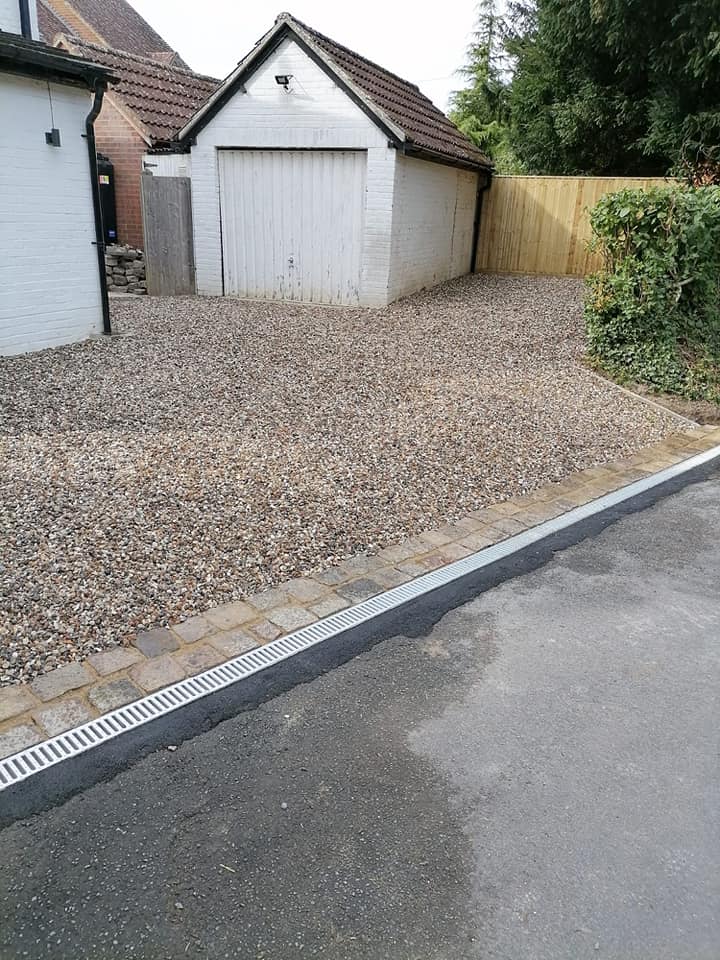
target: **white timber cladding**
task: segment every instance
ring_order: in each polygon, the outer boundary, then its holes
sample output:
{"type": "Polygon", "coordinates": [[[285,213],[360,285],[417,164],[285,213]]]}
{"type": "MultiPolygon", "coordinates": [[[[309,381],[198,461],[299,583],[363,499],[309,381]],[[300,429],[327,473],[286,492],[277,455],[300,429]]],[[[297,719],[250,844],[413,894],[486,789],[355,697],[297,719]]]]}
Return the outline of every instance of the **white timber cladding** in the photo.
{"type": "MultiPolygon", "coordinates": [[[[20,7],[19,0],[0,0],[0,30],[10,33],[21,34],[21,28],[20,7]]],[[[39,40],[39,35],[36,0],[29,0],[28,4],[30,16],[32,39],[39,40]]]]}
{"type": "Polygon", "coordinates": [[[390,301],[470,272],[478,174],[474,172],[399,155],[395,169],[390,280],[389,287],[390,301]]]}
{"type": "Polygon", "coordinates": [[[293,40],[285,39],[278,48],[245,82],[245,93],[238,91],[199,133],[191,152],[195,261],[198,294],[222,295],[223,281],[220,212],[219,148],[233,147],[356,150],[366,150],[366,213],[364,227],[360,303],[372,305],[387,303],[389,244],[379,246],[373,259],[366,259],[367,237],[383,231],[390,222],[386,196],[391,195],[395,151],[388,150],[387,137],[323,70],[308,57],[293,40]],[[275,82],[275,75],[292,75],[288,92],[275,82]],[[373,221],[377,211],[382,222],[379,229],[373,221]],[[382,197],[374,196],[375,190],[381,190],[382,197]]]}
{"type": "Polygon", "coordinates": [[[67,85],[50,83],[54,124],[60,131],[61,147],[47,146],[44,133],[53,126],[47,83],[0,73],[0,325],[0,354],[8,355],[77,341],[102,331],[102,314],[88,155],[85,134],[85,118],[91,107],[89,91],[67,85]]]}
{"type": "Polygon", "coordinates": [[[169,177],[191,177],[191,158],[189,153],[180,153],[178,154],[147,154],[143,156],[143,169],[154,176],[169,177]]]}
{"type": "Polygon", "coordinates": [[[222,150],[219,154],[223,262],[226,294],[244,297],[352,305],[360,301],[360,274],[365,198],[366,151],[290,150],[222,150]]]}

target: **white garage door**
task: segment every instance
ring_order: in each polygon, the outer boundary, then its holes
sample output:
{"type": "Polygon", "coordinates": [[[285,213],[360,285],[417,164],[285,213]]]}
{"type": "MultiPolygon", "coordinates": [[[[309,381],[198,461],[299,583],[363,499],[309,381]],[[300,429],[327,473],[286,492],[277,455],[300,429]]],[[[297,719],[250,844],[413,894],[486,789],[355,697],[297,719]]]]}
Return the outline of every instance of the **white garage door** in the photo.
{"type": "Polygon", "coordinates": [[[359,302],[367,153],[363,151],[221,150],[219,154],[224,281],[226,295],[351,305],[359,302]]]}

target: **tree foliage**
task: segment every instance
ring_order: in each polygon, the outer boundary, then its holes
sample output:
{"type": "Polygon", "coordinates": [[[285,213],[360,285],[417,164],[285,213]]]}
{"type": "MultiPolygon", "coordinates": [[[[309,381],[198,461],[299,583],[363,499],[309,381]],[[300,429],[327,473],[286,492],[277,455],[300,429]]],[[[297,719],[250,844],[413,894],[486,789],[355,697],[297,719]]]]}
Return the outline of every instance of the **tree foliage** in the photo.
{"type": "Polygon", "coordinates": [[[720,0],[546,0],[512,0],[501,17],[495,3],[485,0],[478,11],[478,32],[471,45],[465,74],[471,85],[456,95],[453,105],[460,125],[479,142],[483,135],[496,142],[487,130],[493,122],[502,130],[502,142],[529,172],[567,174],[661,175],[678,171],[701,183],[720,179],[720,0]]]}
{"type": "Polygon", "coordinates": [[[450,117],[465,134],[491,157],[499,170],[512,165],[508,140],[509,126],[508,83],[504,42],[504,22],[500,14],[498,0],[482,0],[477,6],[477,22],[467,53],[467,62],[459,71],[468,83],[467,87],[454,93],[451,97],[450,117]]]}

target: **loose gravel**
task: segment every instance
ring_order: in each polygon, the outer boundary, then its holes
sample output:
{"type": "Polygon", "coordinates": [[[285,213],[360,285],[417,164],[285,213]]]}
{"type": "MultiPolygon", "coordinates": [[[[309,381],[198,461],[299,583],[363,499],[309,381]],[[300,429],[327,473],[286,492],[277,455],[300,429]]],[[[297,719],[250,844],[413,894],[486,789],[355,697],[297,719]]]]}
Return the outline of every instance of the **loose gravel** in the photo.
{"type": "Polygon", "coordinates": [[[288,578],[313,572],[359,552],[370,552],[486,505],[519,494],[583,468],[624,456],[678,428],[677,421],[615,389],[582,368],[581,284],[572,280],[472,276],[380,309],[362,310],[196,298],[122,300],[112,305],[119,336],[0,361],[0,684],[24,680],[132,637],[138,629],[168,624],[288,578]]]}

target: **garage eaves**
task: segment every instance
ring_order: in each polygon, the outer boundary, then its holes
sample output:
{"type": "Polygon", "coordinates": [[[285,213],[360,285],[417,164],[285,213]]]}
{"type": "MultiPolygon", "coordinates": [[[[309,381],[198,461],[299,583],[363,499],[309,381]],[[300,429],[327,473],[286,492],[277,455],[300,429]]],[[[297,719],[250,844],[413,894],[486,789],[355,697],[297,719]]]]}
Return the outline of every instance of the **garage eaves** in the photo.
{"type": "Polygon", "coordinates": [[[346,94],[386,135],[390,144],[408,155],[415,155],[455,166],[490,171],[493,164],[416,86],[312,29],[287,13],[283,13],[253,49],[178,134],[179,139],[186,147],[197,134],[225,105],[237,92],[243,93],[244,83],[286,38],[291,38],[346,94]]]}

